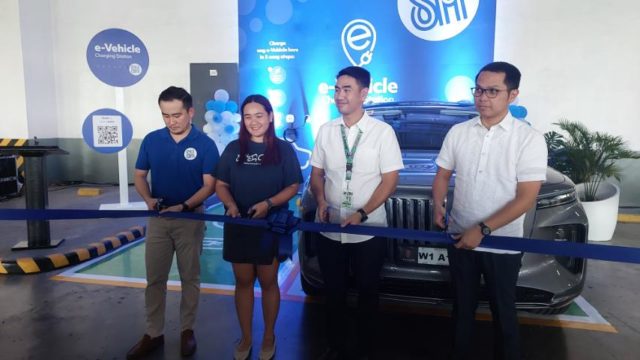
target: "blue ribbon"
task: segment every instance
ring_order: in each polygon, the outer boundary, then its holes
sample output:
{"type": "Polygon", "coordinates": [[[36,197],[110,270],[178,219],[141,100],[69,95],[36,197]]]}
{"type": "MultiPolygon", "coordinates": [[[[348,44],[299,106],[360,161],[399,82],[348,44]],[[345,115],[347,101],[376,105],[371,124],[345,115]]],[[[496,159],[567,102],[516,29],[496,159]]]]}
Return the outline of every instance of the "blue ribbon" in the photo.
{"type": "Polygon", "coordinates": [[[282,209],[271,214],[267,218],[269,225],[269,230],[278,236],[278,245],[279,247],[278,252],[279,256],[291,257],[293,252],[292,243],[292,235],[300,222],[300,219],[294,216],[292,211],[286,209],[282,209]]]}
{"type": "MultiPolygon", "coordinates": [[[[295,231],[326,232],[343,233],[415,240],[422,243],[436,243],[448,245],[455,243],[449,234],[440,232],[370,226],[352,225],[343,228],[338,224],[303,222],[289,210],[282,210],[272,214],[266,219],[232,218],[228,216],[196,213],[168,212],[161,214],[157,211],[123,210],[98,210],[52,209],[41,210],[25,209],[0,209],[0,220],[48,220],[114,218],[147,217],[155,216],[181,218],[237,224],[264,228],[278,235],[283,239],[290,239],[291,234],[295,231]]],[[[482,246],[490,248],[546,254],[551,255],[640,264],[640,248],[593,244],[584,244],[569,242],[557,242],[553,241],[491,235],[482,239],[482,246]]],[[[291,246],[291,241],[280,241],[281,246],[291,246]]],[[[280,248],[286,254],[287,248],[280,248]]],[[[292,253],[289,248],[288,254],[292,253]]]]}

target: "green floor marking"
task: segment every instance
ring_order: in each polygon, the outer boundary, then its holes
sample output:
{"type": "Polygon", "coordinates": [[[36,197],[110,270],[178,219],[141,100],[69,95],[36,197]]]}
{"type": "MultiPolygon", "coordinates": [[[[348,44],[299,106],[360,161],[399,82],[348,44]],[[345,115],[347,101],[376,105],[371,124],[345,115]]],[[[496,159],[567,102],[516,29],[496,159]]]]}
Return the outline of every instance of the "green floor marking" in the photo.
{"type": "Polygon", "coordinates": [[[588,316],[583,310],[583,309],[574,302],[573,302],[563,315],[578,316],[588,316]]]}
{"type": "MultiPolygon", "coordinates": [[[[223,260],[222,255],[223,232],[222,223],[207,221],[202,253],[201,258],[201,280],[202,284],[234,286],[234,279],[231,264],[223,260]]],[[[123,251],[119,252],[78,270],[78,274],[145,279],[145,270],[144,259],[145,245],[142,240],[123,251]]],[[[168,280],[179,281],[179,276],[175,255],[168,280]]],[[[222,204],[218,203],[207,210],[207,214],[224,215],[224,210],[222,204]]],[[[294,232],[293,237],[293,254],[297,252],[298,235],[294,232]]],[[[290,209],[294,209],[294,215],[297,216],[296,196],[290,203],[290,209]]],[[[280,264],[280,270],[290,267],[290,261],[280,264]]],[[[256,287],[260,286],[256,281],[256,287]]]]}

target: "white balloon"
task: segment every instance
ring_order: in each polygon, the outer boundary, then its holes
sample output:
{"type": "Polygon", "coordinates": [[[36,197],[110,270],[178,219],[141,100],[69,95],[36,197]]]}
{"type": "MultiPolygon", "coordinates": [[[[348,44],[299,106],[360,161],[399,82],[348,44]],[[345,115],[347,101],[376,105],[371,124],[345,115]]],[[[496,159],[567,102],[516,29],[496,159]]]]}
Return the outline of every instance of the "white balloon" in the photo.
{"type": "Polygon", "coordinates": [[[225,148],[225,146],[224,146],[220,143],[216,141],[215,142],[216,146],[218,150],[219,154],[222,154],[225,148]]]}
{"type": "Polygon", "coordinates": [[[218,101],[220,101],[227,102],[229,99],[229,93],[224,89],[219,89],[215,91],[214,95],[214,99],[218,101]]]}
{"type": "Polygon", "coordinates": [[[213,133],[207,133],[207,137],[208,136],[215,142],[219,141],[218,140],[214,135],[213,133]]]}
{"type": "Polygon", "coordinates": [[[220,114],[222,118],[223,121],[222,122],[226,124],[231,124],[233,121],[233,113],[232,113],[229,111],[225,111],[220,114]]]}
{"type": "Polygon", "coordinates": [[[221,143],[222,141],[225,145],[225,146],[236,138],[237,137],[233,134],[229,134],[225,132],[223,133],[220,134],[221,143]]]}
{"type": "Polygon", "coordinates": [[[211,110],[207,111],[206,111],[204,115],[205,121],[207,121],[209,123],[213,122],[213,119],[216,113],[215,111],[211,110]]]}
{"type": "Polygon", "coordinates": [[[215,121],[211,123],[212,127],[213,130],[214,128],[214,131],[218,131],[216,130],[223,128],[225,126],[224,121],[216,122],[215,121]]]}

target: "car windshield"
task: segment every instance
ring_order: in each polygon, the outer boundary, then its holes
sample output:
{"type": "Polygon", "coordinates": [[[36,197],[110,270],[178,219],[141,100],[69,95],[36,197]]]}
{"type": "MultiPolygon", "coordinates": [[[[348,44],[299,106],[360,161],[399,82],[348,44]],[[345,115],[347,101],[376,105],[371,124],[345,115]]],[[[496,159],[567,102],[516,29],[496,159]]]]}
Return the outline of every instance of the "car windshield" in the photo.
{"type": "Polygon", "coordinates": [[[439,107],[387,107],[385,108],[379,108],[367,109],[370,115],[386,122],[392,126],[396,133],[400,146],[402,150],[439,150],[442,146],[443,141],[446,134],[453,125],[475,117],[476,113],[471,110],[462,110],[439,107]]]}

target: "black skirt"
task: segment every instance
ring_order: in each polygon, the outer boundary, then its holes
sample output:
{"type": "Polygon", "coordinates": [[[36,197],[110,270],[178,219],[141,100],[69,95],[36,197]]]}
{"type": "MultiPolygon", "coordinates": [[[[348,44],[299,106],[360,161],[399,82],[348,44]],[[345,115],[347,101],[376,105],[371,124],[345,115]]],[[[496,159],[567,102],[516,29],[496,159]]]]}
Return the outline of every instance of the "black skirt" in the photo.
{"type": "Polygon", "coordinates": [[[292,255],[280,253],[280,240],[277,235],[267,230],[260,228],[227,223],[224,224],[223,257],[224,260],[232,263],[246,263],[258,265],[271,265],[275,257],[281,263],[292,255]]]}

